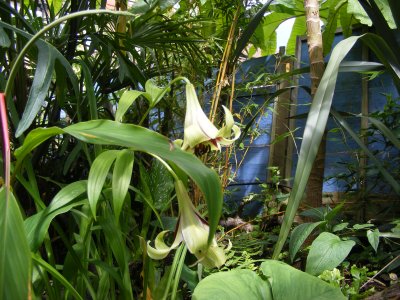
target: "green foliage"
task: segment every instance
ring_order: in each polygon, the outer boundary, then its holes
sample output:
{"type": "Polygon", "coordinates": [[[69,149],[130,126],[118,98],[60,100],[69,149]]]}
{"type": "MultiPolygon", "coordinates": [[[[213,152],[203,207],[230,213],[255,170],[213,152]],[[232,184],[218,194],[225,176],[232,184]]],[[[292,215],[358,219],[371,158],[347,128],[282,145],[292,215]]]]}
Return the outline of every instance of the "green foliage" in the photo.
{"type": "Polygon", "coordinates": [[[338,266],[348,255],[351,250],[355,244],[355,242],[351,240],[342,240],[337,236],[333,234],[327,232],[323,232],[315,239],[311,245],[310,251],[308,257],[307,256],[306,272],[313,275],[317,275],[321,274],[325,270],[330,270],[338,266]]]}
{"type": "Polygon", "coordinates": [[[22,217],[16,200],[12,193],[8,192],[4,186],[0,190],[0,230],[1,234],[0,251],[0,294],[2,299],[27,299],[28,297],[31,283],[30,278],[31,261],[30,256],[28,243],[22,217]]]}
{"type": "Polygon", "coordinates": [[[196,288],[193,295],[193,299],[228,299],[237,298],[260,299],[342,299],[346,299],[339,289],[329,285],[316,277],[310,275],[281,262],[270,260],[266,260],[260,266],[263,276],[257,276],[256,273],[249,270],[234,270],[226,272],[221,272],[210,275],[199,283],[196,288]]]}

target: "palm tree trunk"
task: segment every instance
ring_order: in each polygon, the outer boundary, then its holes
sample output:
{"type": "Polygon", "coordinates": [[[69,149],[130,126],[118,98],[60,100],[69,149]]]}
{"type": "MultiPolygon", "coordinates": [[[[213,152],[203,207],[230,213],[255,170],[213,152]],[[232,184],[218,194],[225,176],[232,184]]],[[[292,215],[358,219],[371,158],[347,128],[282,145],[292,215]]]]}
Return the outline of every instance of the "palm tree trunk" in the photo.
{"type": "MultiPolygon", "coordinates": [[[[313,99],[324,72],[323,47],[319,13],[319,0],[304,0],[304,5],[306,14],[307,36],[310,64],[311,90],[311,95],[313,99]]],[[[317,207],[321,206],[322,200],[322,193],[324,172],[325,156],[326,132],[325,132],[317,154],[317,156],[312,168],[306,190],[305,205],[311,207],[317,207]]]]}

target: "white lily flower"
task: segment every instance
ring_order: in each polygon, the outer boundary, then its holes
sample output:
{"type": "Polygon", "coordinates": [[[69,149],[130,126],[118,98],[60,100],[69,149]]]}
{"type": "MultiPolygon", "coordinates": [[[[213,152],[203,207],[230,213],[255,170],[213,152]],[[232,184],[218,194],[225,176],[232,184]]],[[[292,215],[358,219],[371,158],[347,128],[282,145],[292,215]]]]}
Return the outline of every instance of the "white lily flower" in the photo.
{"type": "Polygon", "coordinates": [[[171,250],[177,248],[182,241],[184,241],[190,253],[194,254],[197,258],[199,262],[203,264],[206,268],[220,267],[225,263],[226,259],[224,250],[218,246],[215,237],[209,247],[208,243],[209,227],[204,219],[200,217],[191,201],[184,185],[182,181],[176,181],[175,184],[176,192],[180,210],[175,239],[170,247],[165,244],[164,239],[164,235],[169,231],[163,231],[156,236],[155,243],[155,247],[150,246],[150,240],[147,244],[147,254],[153,259],[162,259],[166,257],[171,250]]]}
{"type": "Polygon", "coordinates": [[[184,126],[184,139],[182,149],[192,151],[197,146],[201,144],[209,145],[212,150],[221,150],[221,145],[231,145],[240,135],[240,128],[234,124],[234,120],[230,111],[224,106],[223,107],[225,114],[225,125],[219,131],[207,117],[201,107],[196,94],[193,84],[187,82],[186,87],[186,101],[187,99],[186,112],[184,126]],[[233,131],[234,137],[230,140],[233,131]]]}

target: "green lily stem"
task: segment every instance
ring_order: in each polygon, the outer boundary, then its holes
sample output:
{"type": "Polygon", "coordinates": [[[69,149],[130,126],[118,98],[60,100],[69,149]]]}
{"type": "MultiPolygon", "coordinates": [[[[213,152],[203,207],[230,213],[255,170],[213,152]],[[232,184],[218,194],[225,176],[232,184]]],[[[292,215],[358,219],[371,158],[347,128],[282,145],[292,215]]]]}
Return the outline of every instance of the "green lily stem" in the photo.
{"type": "Polygon", "coordinates": [[[178,286],[180,279],[184,263],[187,251],[187,247],[185,245],[184,247],[181,254],[181,255],[174,278],[174,283],[173,285],[171,299],[174,300],[176,299],[176,295],[178,288],[178,286]]]}
{"type": "Polygon", "coordinates": [[[171,270],[168,279],[164,294],[162,298],[162,300],[167,300],[172,281],[172,279],[174,276],[176,272],[178,265],[179,264],[181,255],[185,247],[185,245],[183,244],[181,244],[176,251],[175,254],[173,262],[171,266],[171,270]]]}
{"type": "Polygon", "coordinates": [[[27,52],[30,47],[39,39],[40,39],[43,34],[62,23],[65,21],[75,18],[80,17],[91,15],[106,14],[118,15],[122,15],[134,17],[135,15],[125,11],[124,12],[120,11],[113,11],[102,9],[94,10],[81,11],[70,14],[62,17],[52,22],[44,27],[33,36],[27,43],[21,51],[17,57],[12,68],[8,79],[6,85],[4,93],[7,95],[11,95],[11,90],[19,67],[23,61],[24,56],[27,52]]]}

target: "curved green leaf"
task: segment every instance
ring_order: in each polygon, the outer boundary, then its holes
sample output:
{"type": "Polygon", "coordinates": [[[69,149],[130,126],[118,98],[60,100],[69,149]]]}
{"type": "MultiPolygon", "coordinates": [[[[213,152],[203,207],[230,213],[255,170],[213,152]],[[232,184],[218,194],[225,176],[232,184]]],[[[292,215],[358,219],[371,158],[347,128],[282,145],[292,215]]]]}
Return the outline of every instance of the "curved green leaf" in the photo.
{"type": "Polygon", "coordinates": [[[331,112],[331,113],[339,123],[349,134],[369,158],[370,160],[374,162],[375,165],[386,180],[392,187],[396,194],[400,195],[400,185],[392,175],[388,172],[380,161],[376,158],[359,137],[352,129],[349,125],[340,114],[338,114],[332,107],[331,112]]]}
{"type": "Polygon", "coordinates": [[[150,79],[146,81],[145,87],[146,93],[148,93],[150,95],[151,101],[151,106],[154,107],[170,89],[169,87],[161,88],[156,85],[155,84],[152,79],[150,79]]]}
{"type": "Polygon", "coordinates": [[[305,223],[301,224],[295,228],[292,232],[290,239],[289,246],[290,259],[293,261],[296,254],[302,245],[315,228],[319,226],[321,224],[325,222],[326,221],[319,221],[321,222],[309,223],[305,223]]]}
{"type": "Polygon", "coordinates": [[[118,220],[122,209],[123,205],[131,180],[134,160],[134,156],[132,151],[128,150],[121,150],[117,155],[113,171],[112,180],[113,207],[117,221],[118,220]]]}
{"type": "Polygon", "coordinates": [[[313,275],[317,275],[321,274],[325,270],[331,270],[339,265],[348,255],[355,244],[355,241],[349,240],[343,241],[337,236],[331,233],[327,232],[323,232],[315,239],[311,246],[309,254],[307,258],[306,268],[306,272],[313,275]]]}
{"type": "Polygon", "coordinates": [[[340,42],[339,42],[332,52],[331,57],[325,71],[315,95],[309,112],[304,131],[303,138],[291,194],[288,201],[288,205],[286,211],[281,228],[277,243],[274,250],[273,258],[277,258],[282,249],[291,228],[295,215],[303,196],[313,163],[315,159],[326,125],[330,111],[340,65],[342,61],[360,37],[350,37],[340,42]]]}
{"type": "Polygon", "coordinates": [[[47,95],[48,90],[52,79],[52,75],[54,68],[54,64],[55,58],[52,51],[50,49],[46,44],[41,44],[39,48],[38,59],[35,74],[32,85],[30,89],[28,100],[24,111],[15,133],[16,137],[19,137],[32,123],[35,118],[39,112],[42,106],[47,95]]]}
{"type": "Polygon", "coordinates": [[[107,176],[112,165],[116,159],[119,152],[118,150],[109,150],[100,154],[94,161],[90,169],[88,179],[88,185],[87,187],[89,204],[94,218],[96,217],[97,204],[107,176]]]}
{"type": "Polygon", "coordinates": [[[237,42],[236,47],[233,54],[233,61],[237,61],[237,60],[240,56],[241,55],[243,50],[252,36],[257,27],[258,27],[271,3],[274,0],[268,0],[250,21],[237,42]]]}
{"type": "Polygon", "coordinates": [[[125,91],[121,97],[118,103],[118,107],[115,116],[115,120],[121,122],[124,115],[128,109],[138,97],[142,95],[143,96],[149,101],[151,101],[151,96],[147,93],[135,90],[131,91],[125,91]]]}
{"type": "Polygon", "coordinates": [[[31,216],[24,221],[24,225],[27,235],[28,242],[31,250],[35,252],[39,248],[45,237],[51,222],[57,216],[68,211],[77,206],[87,203],[87,200],[81,201],[76,201],[77,198],[87,191],[87,181],[77,181],[66,186],[57,193],[51,202],[48,207],[36,214],[31,216]]]}
{"type": "Polygon", "coordinates": [[[334,287],[320,279],[311,275],[294,268],[282,262],[273,260],[267,260],[261,264],[260,268],[265,276],[267,277],[271,284],[273,297],[274,300],[303,300],[307,299],[330,300],[343,300],[348,299],[342,294],[340,289],[334,287]]]}
{"type": "MultiPolygon", "coordinates": [[[[61,283],[71,294],[74,298],[79,300],[83,300],[83,299],[70,283],[67,279],[63,276],[52,266],[45,261],[40,257],[38,255],[32,254],[32,260],[34,261],[40,266],[52,275],[54,279],[61,283]]],[[[18,299],[16,298],[9,298],[12,299],[18,299]]],[[[18,298],[21,299],[27,299],[25,298],[18,298]]]]}
{"type": "Polygon", "coordinates": [[[244,299],[262,299],[266,300],[275,298],[272,297],[270,287],[268,283],[260,278],[256,273],[250,270],[244,269],[242,270],[233,270],[225,272],[219,272],[211,275],[200,281],[200,282],[195,289],[192,298],[194,300],[221,300],[244,299]]]}
{"type": "Polygon", "coordinates": [[[22,218],[17,202],[12,193],[10,193],[7,198],[5,187],[0,188],[0,299],[26,299],[30,298],[30,257],[30,253],[22,218]]]}
{"type": "Polygon", "coordinates": [[[93,120],[72,125],[63,129],[54,127],[47,129],[38,129],[34,130],[28,134],[23,145],[15,151],[18,155],[18,160],[21,160],[37,146],[51,136],[51,132],[55,134],[64,133],[68,133],[80,140],[89,143],[105,145],[112,145],[131,148],[135,150],[154,154],[174,164],[180,169],[192,178],[199,187],[203,194],[208,207],[208,220],[210,228],[210,232],[209,241],[211,242],[217,227],[222,208],[222,188],[219,177],[215,171],[206,167],[198,158],[193,155],[183,151],[175,146],[168,138],[150,130],[139,126],[128,124],[123,124],[115,121],[105,120],[93,120]]]}
{"type": "Polygon", "coordinates": [[[31,131],[29,133],[25,139],[23,145],[15,150],[14,154],[17,159],[17,164],[20,164],[30,152],[42,143],[51,137],[64,133],[62,129],[57,127],[51,127],[49,128],[38,128],[31,131]]]}

